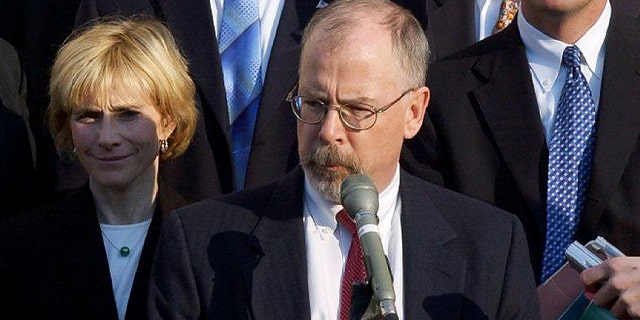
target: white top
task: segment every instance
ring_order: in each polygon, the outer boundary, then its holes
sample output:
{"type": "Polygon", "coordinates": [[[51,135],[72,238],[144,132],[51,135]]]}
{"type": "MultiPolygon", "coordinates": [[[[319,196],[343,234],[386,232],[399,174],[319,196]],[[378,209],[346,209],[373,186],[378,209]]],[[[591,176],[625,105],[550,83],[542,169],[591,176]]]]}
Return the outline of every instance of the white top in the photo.
{"type": "MultiPolygon", "coordinates": [[[[556,109],[566,77],[567,68],[561,65],[563,51],[568,46],[574,45],[551,38],[528,23],[522,14],[518,14],[517,19],[520,35],[524,44],[537,101],[547,143],[551,141],[556,113],[556,109]]],[[[589,84],[597,111],[599,102],[605,53],[605,39],[611,16],[611,6],[608,1],[598,21],[574,44],[582,51],[581,71],[589,84]]]]}
{"type": "MultiPolygon", "coordinates": [[[[339,315],[340,289],[343,270],[351,243],[351,234],[345,227],[339,226],[335,218],[336,213],[342,209],[342,205],[334,205],[323,198],[312,186],[309,180],[305,178],[304,201],[305,206],[303,219],[307,251],[308,285],[312,320],[338,319],[339,315]]],[[[384,251],[388,258],[394,279],[394,288],[396,296],[396,306],[400,320],[404,319],[403,312],[403,284],[402,233],[400,220],[401,204],[399,193],[399,165],[392,181],[379,195],[379,230],[384,251]]]]}
{"type": "MultiPolygon", "coordinates": [[[[262,70],[262,77],[263,83],[265,78],[271,51],[280,18],[284,4],[284,0],[258,0],[261,35],[262,70]]],[[[217,39],[223,15],[224,0],[210,0],[211,10],[217,39]]]]}
{"type": "Polygon", "coordinates": [[[140,258],[144,243],[151,221],[151,219],[142,222],[133,224],[121,225],[99,224],[102,231],[104,245],[107,255],[116,305],[117,305],[118,316],[120,320],[125,318],[128,302],[137,268],[140,258]],[[120,254],[120,248],[125,246],[129,248],[129,255],[125,257],[120,254]]]}
{"type": "Polygon", "coordinates": [[[501,5],[504,0],[476,0],[475,3],[474,13],[475,19],[475,38],[477,42],[491,35],[494,27],[498,18],[501,5]]]}

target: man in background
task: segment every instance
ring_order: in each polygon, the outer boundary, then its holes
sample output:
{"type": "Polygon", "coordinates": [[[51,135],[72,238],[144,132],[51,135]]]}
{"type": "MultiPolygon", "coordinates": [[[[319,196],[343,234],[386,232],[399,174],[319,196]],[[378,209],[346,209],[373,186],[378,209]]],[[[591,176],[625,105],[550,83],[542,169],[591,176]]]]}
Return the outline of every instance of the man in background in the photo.
{"type": "MultiPolygon", "coordinates": [[[[523,0],[516,22],[500,33],[433,65],[427,81],[432,89],[432,102],[427,116],[435,131],[424,130],[409,145],[414,160],[422,161],[421,165],[407,166],[414,174],[443,184],[449,188],[493,204],[517,215],[525,226],[534,272],[539,283],[544,283],[565,261],[563,252],[574,239],[584,243],[600,235],[629,255],[640,255],[640,204],[636,199],[640,191],[640,153],[637,148],[640,137],[640,37],[640,21],[617,11],[607,0],[583,0],[571,1],[523,0]]],[[[605,284],[596,296],[596,303],[612,308],[615,315],[638,317],[636,290],[638,282],[632,272],[638,264],[635,258],[611,259],[598,269],[584,271],[585,284],[590,286],[598,282],[605,284]]]]}

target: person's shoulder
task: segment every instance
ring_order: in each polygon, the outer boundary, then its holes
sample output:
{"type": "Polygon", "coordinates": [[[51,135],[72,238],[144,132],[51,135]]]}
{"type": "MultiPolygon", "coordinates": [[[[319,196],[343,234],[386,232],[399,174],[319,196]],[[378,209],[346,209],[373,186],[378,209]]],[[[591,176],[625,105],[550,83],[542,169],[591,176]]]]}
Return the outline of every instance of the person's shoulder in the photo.
{"type": "Polygon", "coordinates": [[[613,8],[612,12],[612,16],[610,25],[610,29],[614,30],[625,38],[626,38],[627,43],[637,48],[640,47],[640,16],[635,16],[631,15],[627,12],[620,11],[613,8]]]}
{"type": "Polygon", "coordinates": [[[503,55],[506,51],[508,53],[514,50],[522,50],[523,46],[517,26],[514,24],[503,31],[472,44],[450,55],[437,60],[430,64],[428,73],[433,72],[437,73],[446,71],[452,68],[457,69],[470,68],[483,56],[503,55]]]}
{"type": "Polygon", "coordinates": [[[192,215],[207,211],[216,210],[230,211],[237,210],[256,212],[265,205],[274,189],[274,183],[271,184],[254,188],[246,189],[222,195],[214,198],[202,200],[182,207],[176,210],[180,212],[184,215],[192,215]]]}
{"type": "Polygon", "coordinates": [[[431,183],[420,179],[407,173],[403,178],[411,185],[413,189],[418,190],[424,194],[425,201],[430,201],[438,211],[450,224],[468,231],[489,229],[496,229],[511,230],[517,219],[515,215],[485,202],[431,183]]]}
{"type": "MultiPolygon", "coordinates": [[[[0,51],[2,54],[4,59],[10,59],[9,61],[13,61],[13,60],[17,61],[18,57],[18,55],[17,51],[13,45],[9,42],[6,40],[2,38],[0,38],[0,51]]],[[[4,60],[3,64],[7,62],[7,60],[4,60]]]]}
{"type": "Polygon", "coordinates": [[[88,209],[86,204],[92,201],[88,187],[81,188],[58,193],[43,204],[14,214],[0,221],[0,242],[14,243],[17,242],[37,242],[47,238],[51,228],[66,227],[74,222],[74,217],[88,209]]]}
{"type": "Polygon", "coordinates": [[[298,186],[302,186],[302,175],[297,172],[293,172],[278,180],[266,185],[238,191],[210,199],[204,200],[185,206],[174,211],[173,219],[178,219],[184,227],[195,228],[206,226],[211,229],[245,229],[256,224],[264,216],[274,219],[285,219],[297,216],[298,213],[289,201],[299,198],[301,204],[302,192],[298,186]],[[287,206],[287,213],[282,213],[270,206],[287,206]]]}

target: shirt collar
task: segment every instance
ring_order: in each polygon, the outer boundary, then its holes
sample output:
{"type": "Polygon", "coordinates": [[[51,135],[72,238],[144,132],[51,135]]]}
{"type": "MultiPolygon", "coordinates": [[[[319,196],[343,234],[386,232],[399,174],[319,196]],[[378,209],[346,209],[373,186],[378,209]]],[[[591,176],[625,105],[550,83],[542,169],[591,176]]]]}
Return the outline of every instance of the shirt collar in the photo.
{"type": "MultiPolygon", "coordinates": [[[[548,36],[530,24],[525,18],[523,14],[517,14],[517,21],[520,35],[524,44],[528,60],[535,78],[540,79],[557,79],[560,69],[563,51],[566,47],[571,45],[555,39],[548,36]]],[[[611,16],[611,6],[608,0],[604,9],[597,21],[594,24],[575,44],[580,50],[584,58],[583,63],[600,81],[602,77],[604,50],[604,43],[611,16]]],[[[550,90],[554,80],[549,83],[540,83],[546,92],[550,90]]]]}
{"type": "MultiPolygon", "coordinates": [[[[327,227],[334,231],[337,227],[337,222],[335,217],[338,212],[343,209],[342,204],[335,204],[325,199],[313,186],[309,179],[305,174],[304,193],[304,200],[306,208],[317,226],[327,227]]],[[[390,221],[392,215],[395,209],[399,193],[400,173],[400,168],[398,164],[393,178],[389,185],[381,192],[379,192],[379,209],[377,214],[380,221],[390,221]]]]}

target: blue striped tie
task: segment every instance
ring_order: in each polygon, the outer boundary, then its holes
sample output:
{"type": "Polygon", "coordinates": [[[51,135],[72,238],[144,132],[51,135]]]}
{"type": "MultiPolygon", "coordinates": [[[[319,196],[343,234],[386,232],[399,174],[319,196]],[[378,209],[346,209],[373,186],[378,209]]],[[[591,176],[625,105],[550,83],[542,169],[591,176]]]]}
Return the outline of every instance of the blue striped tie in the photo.
{"type": "Polygon", "coordinates": [[[257,0],[225,0],[222,19],[219,34],[219,47],[222,62],[225,87],[231,127],[234,172],[235,176],[234,186],[236,190],[243,189],[249,157],[262,86],[261,65],[260,24],[257,0]]]}
{"type": "Polygon", "coordinates": [[[545,281],[557,271],[565,262],[564,251],[572,242],[584,206],[585,198],[591,172],[594,146],[596,113],[595,104],[588,84],[580,69],[581,51],[575,46],[570,46],[564,50],[562,62],[568,69],[567,76],[558,105],[557,114],[549,151],[548,183],[547,198],[547,222],[546,243],[544,251],[541,282],[545,281]]]}

